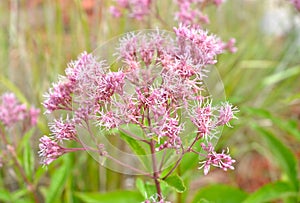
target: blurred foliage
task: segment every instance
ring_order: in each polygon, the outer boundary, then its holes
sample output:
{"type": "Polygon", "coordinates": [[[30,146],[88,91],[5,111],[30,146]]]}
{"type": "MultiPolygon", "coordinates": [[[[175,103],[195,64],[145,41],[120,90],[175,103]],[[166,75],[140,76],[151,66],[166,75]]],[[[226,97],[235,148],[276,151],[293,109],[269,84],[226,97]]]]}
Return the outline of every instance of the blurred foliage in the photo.
{"type": "MultiPolygon", "coordinates": [[[[184,184],[175,186],[181,193],[171,193],[171,199],[177,197],[178,202],[256,202],[275,202],[280,199],[284,202],[299,202],[299,165],[298,160],[300,156],[300,96],[299,28],[293,23],[287,33],[279,35],[264,33],[262,21],[266,12],[288,3],[284,1],[265,2],[252,0],[228,0],[219,8],[208,8],[207,12],[212,22],[206,28],[222,37],[226,42],[231,36],[237,39],[238,52],[234,54],[225,54],[220,57],[217,67],[224,84],[227,97],[234,104],[240,108],[239,119],[232,124],[234,128],[224,130],[217,147],[231,146],[233,156],[237,159],[236,170],[226,173],[215,171],[205,178],[196,168],[198,157],[192,156],[185,157],[181,166],[177,172],[188,189],[183,190],[184,184]]],[[[32,103],[42,108],[43,94],[56,79],[58,74],[62,74],[68,62],[85,50],[90,52],[102,43],[115,36],[131,30],[157,27],[168,30],[176,25],[171,14],[175,9],[171,0],[158,1],[161,15],[168,25],[163,25],[154,19],[147,19],[144,23],[127,18],[113,19],[107,10],[112,1],[98,0],[55,0],[13,0],[0,2],[0,71],[0,92],[13,91],[23,103],[32,103]]],[[[46,169],[39,166],[37,154],[37,141],[42,134],[48,134],[47,119],[41,115],[37,131],[23,134],[18,155],[27,175],[38,190],[41,202],[141,202],[144,195],[135,190],[150,192],[152,186],[147,184],[147,180],[138,179],[139,183],[137,189],[134,183],[135,177],[117,173],[101,167],[88,153],[70,154],[60,159],[46,169]]],[[[0,202],[33,202],[25,185],[18,185],[14,180],[16,176],[9,173],[10,165],[0,168],[0,202]]],[[[287,5],[283,6],[289,14],[289,21],[294,22],[299,16],[287,5]]]]}

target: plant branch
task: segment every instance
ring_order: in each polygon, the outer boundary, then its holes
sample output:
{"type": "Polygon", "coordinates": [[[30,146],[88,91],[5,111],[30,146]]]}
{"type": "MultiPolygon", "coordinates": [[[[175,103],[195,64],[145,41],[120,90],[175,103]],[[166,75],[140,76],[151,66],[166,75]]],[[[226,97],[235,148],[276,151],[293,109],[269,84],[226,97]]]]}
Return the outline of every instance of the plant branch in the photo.
{"type": "Polygon", "coordinates": [[[169,27],[168,23],[162,19],[162,18],[159,13],[158,5],[156,3],[155,8],[155,10],[153,12],[154,15],[157,20],[163,25],[167,27],[169,27]]]}
{"type": "Polygon", "coordinates": [[[159,168],[159,172],[161,173],[163,165],[165,160],[166,154],[166,150],[164,150],[164,154],[163,154],[161,162],[159,168]]]}
{"type": "Polygon", "coordinates": [[[119,130],[120,130],[127,134],[133,138],[139,141],[144,142],[148,144],[150,144],[150,142],[148,140],[144,139],[142,139],[133,133],[127,130],[120,127],[119,126],[119,130]]]}
{"type": "Polygon", "coordinates": [[[185,153],[191,152],[195,152],[192,148],[195,144],[201,137],[200,133],[199,135],[198,133],[197,135],[189,147],[185,150],[184,149],[182,145],[181,144],[182,152],[179,158],[176,162],[174,166],[173,165],[172,169],[161,179],[164,180],[173,173],[173,171],[177,168],[181,161],[185,153]]]}
{"type": "Polygon", "coordinates": [[[122,162],[117,159],[113,157],[108,154],[107,154],[103,155],[103,156],[108,158],[121,165],[136,172],[146,176],[150,178],[154,178],[154,177],[147,173],[139,169],[135,168],[132,166],[122,162]]]}
{"type": "Polygon", "coordinates": [[[176,162],[174,166],[173,165],[172,169],[161,179],[164,180],[169,176],[170,176],[180,163],[183,157],[183,155],[187,152],[183,150],[179,158],[176,162]]]}
{"type": "Polygon", "coordinates": [[[13,161],[15,165],[19,171],[23,179],[28,186],[28,190],[32,193],[34,200],[35,203],[39,203],[38,196],[35,190],[35,188],[33,184],[31,182],[27,177],[25,172],[20,163],[18,159],[14,148],[7,140],[2,128],[1,127],[0,135],[1,133],[1,137],[6,146],[8,151],[9,151],[12,156],[13,161]]]}

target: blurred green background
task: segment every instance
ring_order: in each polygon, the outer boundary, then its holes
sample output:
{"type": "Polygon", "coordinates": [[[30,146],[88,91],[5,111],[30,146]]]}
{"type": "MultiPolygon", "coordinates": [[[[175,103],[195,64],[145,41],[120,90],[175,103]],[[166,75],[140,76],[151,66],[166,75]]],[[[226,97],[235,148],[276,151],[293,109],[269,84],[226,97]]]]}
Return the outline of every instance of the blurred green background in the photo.
{"type": "MultiPolygon", "coordinates": [[[[239,107],[238,119],[232,123],[233,128],[224,128],[223,134],[217,146],[219,149],[230,147],[232,156],[237,160],[234,171],[224,172],[215,169],[207,176],[203,176],[201,171],[197,170],[197,160],[188,164],[190,170],[184,176],[189,189],[179,197],[178,202],[192,202],[195,194],[216,201],[213,196],[230,194],[230,188],[238,188],[250,194],[257,194],[248,202],[282,202],[278,200],[298,202],[286,196],[299,196],[299,167],[298,160],[300,156],[300,79],[300,16],[288,1],[272,0],[265,1],[253,0],[228,0],[218,8],[213,6],[206,8],[205,13],[209,15],[211,23],[203,27],[218,35],[225,41],[232,37],[236,38],[238,50],[235,54],[226,53],[220,56],[216,65],[224,84],[226,96],[230,102],[239,107]]],[[[12,90],[22,102],[35,105],[44,111],[42,105],[43,95],[57,78],[59,74],[63,74],[68,62],[75,59],[82,51],[90,52],[109,39],[126,32],[139,29],[158,28],[172,31],[176,23],[172,18],[176,8],[172,0],[156,1],[161,15],[167,24],[163,24],[151,17],[142,22],[125,17],[114,19],[107,10],[114,1],[102,0],[12,0],[0,2],[0,94],[12,90]]],[[[37,188],[41,202],[99,202],[108,197],[104,196],[112,191],[119,191],[113,195],[130,196],[132,193],[121,193],[125,190],[135,190],[135,177],[116,173],[102,167],[86,153],[69,154],[57,160],[46,169],[41,167],[37,155],[39,138],[44,134],[49,134],[47,116],[41,115],[38,125],[27,144],[31,148],[26,151],[27,159],[22,150],[18,151],[21,163],[28,162],[32,168],[27,174],[37,188]],[[108,192],[101,196],[97,196],[101,192],[108,192]]],[[[20,185],[21,180],[20,175],[12,170],[14,166],[10,160],[6,160],[0,170],[0,202],[33,202],[24,183],[20,185]]],[[[6,157],[2,154],[2,160],[6,157]]]]}

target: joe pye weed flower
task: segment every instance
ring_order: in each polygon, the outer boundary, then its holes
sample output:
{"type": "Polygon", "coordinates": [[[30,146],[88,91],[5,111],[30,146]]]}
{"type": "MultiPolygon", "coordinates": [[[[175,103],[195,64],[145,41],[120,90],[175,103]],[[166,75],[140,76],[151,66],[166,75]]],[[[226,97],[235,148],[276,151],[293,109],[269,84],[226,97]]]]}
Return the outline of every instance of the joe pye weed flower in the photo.
{"type": "Polygon", "coordinates": [[[157,192],[155,201],[162,202],[164,198],[161,190],[160,181],[166,180],[174,171],[186,153],[196,153],[200,156],[199,169],[204,168],[205,175],[209,172],[211,165],[225,170],[232,169],[234,161],[225,150],[220,153],[215,152],[212,141],[217,138],[221,126],[228,125],[231,119],[235,118],[237,108],[225,101],[214,106],[212,99],[207,93],[203,79],[210,66],[217,63],[217,56],[225,51],[224,43],[217,37],[199,28],[182,25],[174,29],[175,36],[174,40],[170,34],[159,30],[153,31],[128,34],[120,40],[119,44],[115,51],[116,63],[110,64],[104,60],[97,60],[96,56],[83,52],[76,61],[71,62],[66,70],[66,76],[61,76],[45,96],[44,106],[48,115],[59,111],[61,116],[49,124],[52,133],[49,137],[45,135],[40,140],[40,154],[43,164],[47,165],[65,153],[83,150],[93,151],[123,167],[128,168],[135,173],[149,177],[154,180],[157,192]],[[135,166],[117,159],[103,143],[96,143],[92,146],[87,146],[81,138],[93,140],[104,132],[111,132],[125,134],[136,141],[145,145],[150,157],[151,170],[135,166]],[[157,156],[162,152],[174,152],[177,157],[163,177],[162,174],[168,164],[164,156],[157,156]],[[74,148],[67,148],[65,142],[76,141],[82,147],[74,148]],[[85,134],[79,136],[78,129],[86,129],[85,134]],[[93,126],[97,128],[99,133],[93,131],[93,126]],[[131,131],[132,128],[140,130],[131,131]]]}
{"type": "Polygon", "coordinates": [[[25,185],[30,195],[32,195],[34,202],[39,202],[37,188],[31,179],[30,175],[28,175],[22,161],[20,160],[19,156],[27,151],[28,154],[30,154],[31,144],[30,142],[24,142],[28,136],[32,136],[39,116],[40,110],[32,106],[31,107],[27,104],[20,102],[15,94],[11,92],[5,92],[0,97],[0,136],[1,140],[0,145],[0,165],[2,176],[8,175],[9,179],[11,185],[14,185],[14,187],[7,187],[7,191],[14,193],[16,188],[21,188],[25,185]],[[19,178],[10,174],[20,174],[20,178],[19,178]]]}

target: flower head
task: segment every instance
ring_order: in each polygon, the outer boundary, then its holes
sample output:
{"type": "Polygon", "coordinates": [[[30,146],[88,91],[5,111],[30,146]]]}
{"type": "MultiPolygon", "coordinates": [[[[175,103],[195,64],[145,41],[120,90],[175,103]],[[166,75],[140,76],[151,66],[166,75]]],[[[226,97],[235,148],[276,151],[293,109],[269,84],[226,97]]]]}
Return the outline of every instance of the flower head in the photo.
{"type": "Polygon", "coordinates": [[[159,128],[155,130],[157,135],[158,135],[159,143],[162,141],[160,141],[162,138],[163,142],[162,143],[157,150],[161,150],[167,148],[172,148],[177,150],[180,149],[182,142],[180,137],[180,133],[182,129],[182,127],[179,123],[178,118],[172,118],[168,116],[161,122],[159,128]]]}
{"type": "Polygon", "coordinates": [[[209,35],[208,32],[201,29],[188,26],[181,24],[178,28],[174,28],[175,33],[178,38],[183,45],[182,52],[191,56],[194,62],[194,64],[201,64],[204,66],[212,64],[214,64],[217,62],[215,58],[218,55],[224,52],[222,41],[217,37],[213,35],[209,35]]]}
{"type": "Polygon", "coordinates": [[[61,142],[64,140],[71,140],[75,138],[76,136],[75,122],[67,117],[66,121],[61,118],[58,120],[55,119],[53,123],[50,124],[50,129],[52,133],[54,139],[59,141],[61,142]]]}
{"type": "Polygon", "coordinates": [[[109,10],[113,17],[118,18],[122,16],[122,14],[119,8],[115,7],[116,6],[111,6],[109,9],[109,10]]]}
{"type": "Polygon", "coordinates": [[[6,93],[1,96],[0,110],[0,121],[2,121],[5,126],[9,127],[16,123],[17,122],[22,120],[25,119],[26,115],[26,105],[24,104],[20,104],[13,93],[6,93]]]}
{"type": "Polygon", "coordinates": [[[231,38],[227,43],[223,43],[225,44],[223,45],[225,50],[227,50],[231,53],[233,53],[237,52],[238,48],[237,50],[237,46],[236,48],[235,45],[236,41],[235,38],[231,38]]]}
{"type": "Polygon", "coordinates": [[[111,7],[110,10],[111,14],[115,17],[119,17],[123,14],[121,14],[121,10],[128,10],[129,14],[129,17],[133,18],[137,20],[141,20],[150,13],[151,6],[152,0],[116,0],[116,6],[111,7]]]}
{"type": "Polygon", "coordinates": [[[230,127],[230,125],[229,121],[234,118],[236,118],[237,117],[233,114],[239,111],[238,110],[237,107],[233,107],[232,105],[227,102],[225,103],[223,103],[219,110],[219,115],[217,123],[218,127],[220,125],[226,125],[230,127]]]}
{"type": "Polygon", "coordinates": [[[71,110],[72,108],[72,99],[71,95],[73,92],[74,88],[74,84],[73,84],[68,81],[61,81],[58,83],[53,85],[53,88],[49,90],[49,93],[45,94],[45,97],[46,99],[43,104],[46,109],[46,113],[50,113],[56,110],[71,110]]]}
{"type": "Polygon", "coordinates": [[[42,158],[42,164],[47,165],[48,165],[59,157],[65,153],[65,151],[63,147],[59,146],[56,142],[52,140],[47,136],[44,136],[40,138],[39,150],[40,148],[39,154],[42,158]]]}
{"type": "Polygon", "coordinates": [[[213,125],[212,121],[213,113],[211,108],[211,104],[210,104],[203,106],[204,107],[200,106],[196,107],[194,116],[193,114],[191,118],[191,119],[198,129],[198,131],[201,135],[206,136],[209,134],[213,125]]]}
{"type": "Polygon", "coordinates": [[[177,0],[176,2],[178,6],[179,10],[175,14],[175,20],[185,25],[195,25],[208,24],[209,22],[208,16],[204,15],[201,11],[201,10],[197,8],[196,4],[200,3],[199,2],[198,0],[177,0]]]}
{"type": "Polygon", "coordinates": [[[218,167],[226,171],[229,169],[233,170],[234,169],[233,165],[236,161],[229,156],[224,150],[220,153],[216,153],[214,150],[214,148],[211,143],[208,143],[208,145],[206,145],[203,143],[202,142],[201,146],[204,151],[206,151],[206,154],[202,155],[206,160],[201,162],[198,162],[202,165],[198,168],[200,169],[204,168],[204,175],[207,175],[210,169],[210,167],[211,165],[217,167],[218,167]]]}
{"type": "Polygon", "coordinates": [[[19,102],[16,97],[13,93],[5,93],[1,96],[0,107],[0,121],[7,127],[11,127],[18,122],[23,121],[24,121],[30,125],[31,127],[36,125],[37,121],[37,118],[39,114],[40,110],[33,107],[29,109],[27,109],[26,105],[19,102]]]}
{"type": "Polygon", "coordinates": [[[115,128],[121,125],[121,120],[118,115],[117,115],[113,112],[110,111],[110,112],[103,113],[100,117],[99,120],[99,126],[102,126],[109,130],[110,129],[115,128]]]}

